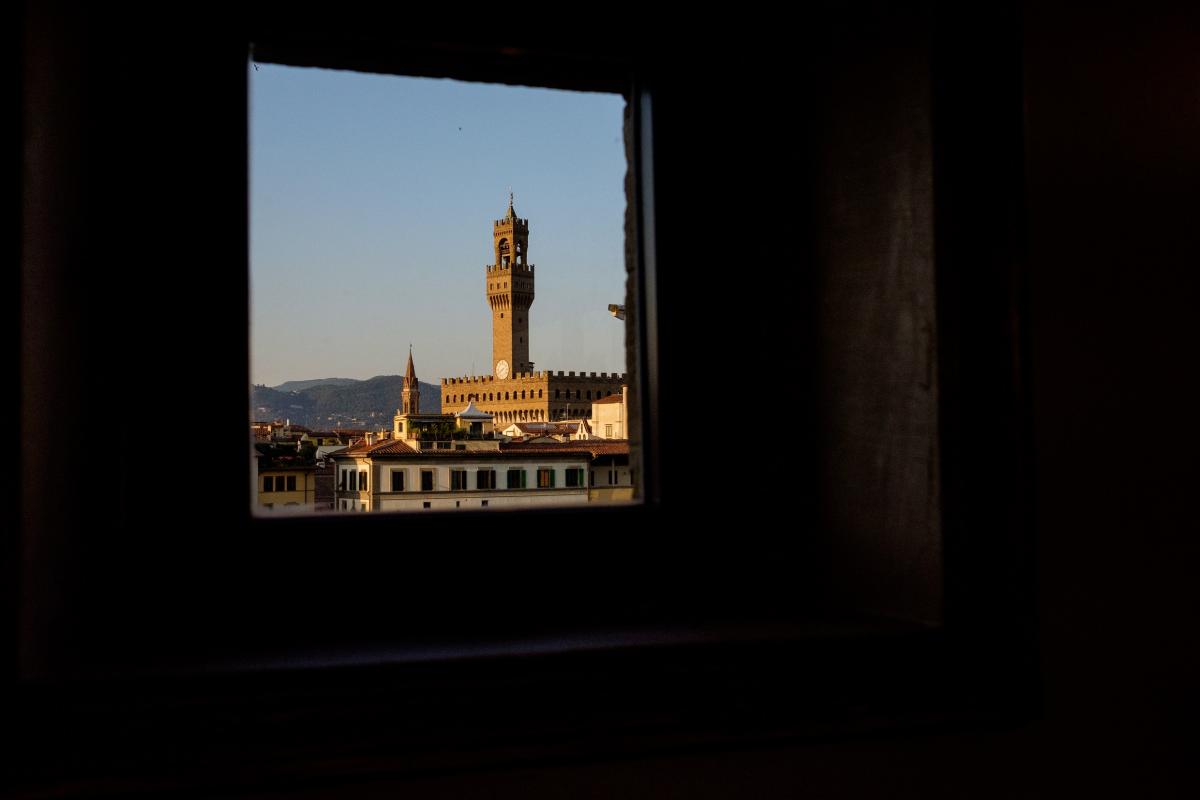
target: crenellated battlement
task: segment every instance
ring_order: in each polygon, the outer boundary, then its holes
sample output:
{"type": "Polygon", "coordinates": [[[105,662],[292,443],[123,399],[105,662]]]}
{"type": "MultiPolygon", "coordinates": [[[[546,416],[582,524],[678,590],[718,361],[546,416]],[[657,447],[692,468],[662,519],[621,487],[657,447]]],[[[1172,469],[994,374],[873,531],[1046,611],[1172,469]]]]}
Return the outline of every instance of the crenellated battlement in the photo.
{"type": "Polygon", "coordinates": [[[627,377],[625,373],[558,371],[547,370],[545,371],[519,372],[505,379],[499,379],[492,375],[482,375],[441,378],[442,386],[461,386],[485,384],[505,384],[517,382],[539,382],[547,380],[583,383],[596,381],[625,383],[627,377]]]}
{"type": "Polygon", "coordinates": [[[491,264],[485,264],[485,270],[487,273],[498,272],[526,273],[532,274],[536,265],[532,264],[515,263],[517,264],[505,264],[501,265],[491,264]]]}

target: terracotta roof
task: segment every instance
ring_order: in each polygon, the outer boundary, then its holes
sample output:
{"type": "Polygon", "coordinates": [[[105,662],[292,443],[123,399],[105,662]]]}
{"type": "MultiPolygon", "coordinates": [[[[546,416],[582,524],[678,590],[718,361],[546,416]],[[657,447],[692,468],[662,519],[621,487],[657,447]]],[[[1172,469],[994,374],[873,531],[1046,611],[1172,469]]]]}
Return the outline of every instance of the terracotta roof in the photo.
{"type": "Polygon", "coordinates": [[[588,453],[593,457],[604,455],[617,455],[629,453],[629,445],[627,440],[577,440],[565,442],[501,442],[501,452],[510,452],[514,453],[529,452],[555,453],[582,452],[588,453]]]}
{"type": "MultiPolygon", "coordinates": [[[[553,440],[511,446],[516,443],[501,443],[501,450],[450,450],[442,449],[416,450],[399,440],[387,440],[370,446],[356,445],[330,453],[327,457],[411,456],[449,460],[507,460],[528,456],[543,456],[550,455],[569,458],[591,458],[612,452],[627,453],[627,447],[623,450],[605,449],[601,452],[593,452],[601,450],[586,442],[561,442],[553,440]]],[[[611,442],[599,442],[600,446],[616,444],[611,442]]]]}
{"type": "Polygon", "coordinates": [[[418,452],[401,440],[390,439],[368,444],[363,440],[341,451],[336,451],[335,455],[349,455],[360,456],[414,454],[418,452]]]}
{"type": "Polygon", "coordinates": [[[530,434],[542,434],[546,435],[563,434],[569,434],[577,432],[580,423],[576,422],[562,423],[564,422],[517,422],[511,423],[510,427],[514,426],[523,433],[530,434]]]}
{"type": "Polygon", "coordinates": [[[620,403],[622,399],[622,395],[619,393],[615,393],[615,394],[602,398],[593,401],[593,404],[620,403]]]}

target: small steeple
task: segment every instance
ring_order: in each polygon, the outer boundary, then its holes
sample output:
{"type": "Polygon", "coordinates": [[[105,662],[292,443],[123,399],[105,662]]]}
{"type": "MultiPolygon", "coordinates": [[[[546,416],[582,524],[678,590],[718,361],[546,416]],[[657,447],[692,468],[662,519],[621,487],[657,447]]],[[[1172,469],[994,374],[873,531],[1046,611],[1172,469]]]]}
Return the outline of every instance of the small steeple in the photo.
{"type": "Polygon", "coordinates": [[[509,197],[509,203],[505,219],[510,220],[516,219],[516,216],[514,208],[514,195],[510,188],[509,197]]]}
{"type": "Polygon", "coordinates": [[[410,343],[410,347],[404,379],[404,383],[406,386],[417,381],[412,355],[412,346],[410,343]]]}
{"type": "Polygon", "coordinates": [[[401,414],[419,414],[419,388],[412,356],[412,348],[411,343],[402,388],[401,414]]]}

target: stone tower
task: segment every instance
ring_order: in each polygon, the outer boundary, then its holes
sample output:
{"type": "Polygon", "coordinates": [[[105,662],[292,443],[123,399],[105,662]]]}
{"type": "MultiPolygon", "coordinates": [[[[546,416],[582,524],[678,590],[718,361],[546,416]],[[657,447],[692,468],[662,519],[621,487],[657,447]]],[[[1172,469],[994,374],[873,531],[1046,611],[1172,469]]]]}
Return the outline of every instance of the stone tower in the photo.
{"type": "Polygon", "coordinates": [[[493,315],[493,375],[502,380],[518,373],[531,372],[534,366],[529,359],[529,309],[534,299],[534,266],[527,262],[528,238],[528,220],[517,218],[513,206],[512,193],[505,218],[494,221],[494,262],[486,268],[487,299],[493,315]]]}
{"type": "Polygon", "coordinates": [[[416,376],[410,344],[410,350],[402,386],[402,396],[401,413],[405,415],[415,415],[420,413],[419,383],[416,376]]]}

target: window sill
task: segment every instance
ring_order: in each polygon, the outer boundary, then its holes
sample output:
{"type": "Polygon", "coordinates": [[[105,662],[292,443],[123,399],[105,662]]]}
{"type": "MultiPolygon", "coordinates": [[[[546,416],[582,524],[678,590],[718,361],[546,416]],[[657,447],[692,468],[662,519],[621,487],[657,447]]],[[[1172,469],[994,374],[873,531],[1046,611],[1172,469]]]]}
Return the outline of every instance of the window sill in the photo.
{"type": "MultiPolygon", "coordinates": [[[[584,635],[570,631],[487,641],[433,641],[295,655],[264,651],[164,677],[128,676],[79,684],[34,685],[22,694],[20,708],[22,781],[32,786],[49,780],[115,787],[194,788],[196,775],[207,789],[241,784],[250,768],[259,782],[337,780],[369,774],[397,777],[437,770],[456,770],[659,753],[927,728],[982,716],[973,679],[955,671],[946,632],[930,627],[872,619],[609,628],[584,635]],[[192,744],[185,752],[172,749],[177,740],[192,744]],[[156,774],[166,760],[171,769],[156,774]]],[[[991,720],[1012,719],[1017,707],[992,708],[991,720]]]]}

